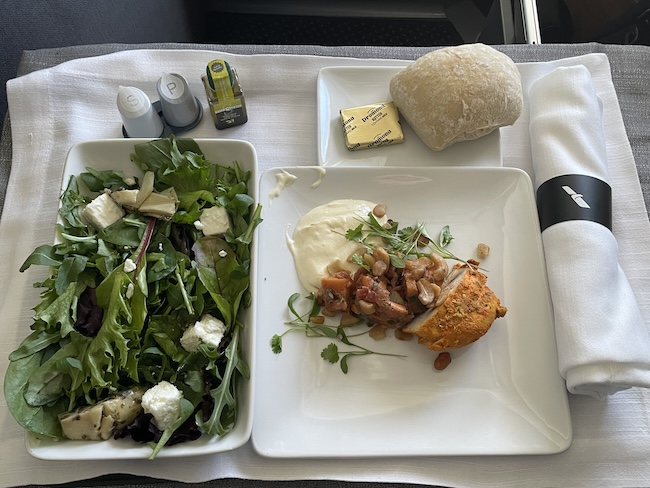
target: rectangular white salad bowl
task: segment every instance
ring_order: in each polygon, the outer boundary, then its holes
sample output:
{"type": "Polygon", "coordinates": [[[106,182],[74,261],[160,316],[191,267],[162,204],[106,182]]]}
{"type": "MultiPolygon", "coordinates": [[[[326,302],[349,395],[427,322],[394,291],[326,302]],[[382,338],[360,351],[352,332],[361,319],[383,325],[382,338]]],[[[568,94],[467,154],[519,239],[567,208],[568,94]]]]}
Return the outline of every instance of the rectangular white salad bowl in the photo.
{"type": "MultiPolygon", "coordinates": [[[[250,380],[240,382],[238,392],[239,409],[236,424],[230,432],[223,436],[212,436],[205,434],[197,440],[163,448],[157,455],[158,458],[204,455],[233,450],[245,444],[251,436],[252,425],[255,360],[254,345],[256,298],[253,293],[251,306],[243,311],[242,319],[246,325],[242,337],[242,354],[251,371],[250,380]]],[[[153,451],[147,444],[138,444],[128,439],[100,441],[89,441],[53,440],[26,433],[26,448],[33,457],[46,460],[88,460],[147,459],[153,451]]],[[[135,145],[149,141],[149,139],[109,139],[83,142],[72,147],[67,156],[61,182],[61,193],[67,187],[70,176],[79,174],[90,167],[100,170],[122,170],[125,176],[141,176],[143,172],[129,159],[135,145]]],[[[194,139],[209,162],[230,166],[236,160],[242,169],[251,172],[247,191],[257,203],[257,156],[254,148],[249,142],[239,140],[194,139]]],[[[251,266],[250,283],[255,283],[256,266],[251,266]]],[[[257,256],[256,244],[254,239],[250,255],[257,256]]]]}

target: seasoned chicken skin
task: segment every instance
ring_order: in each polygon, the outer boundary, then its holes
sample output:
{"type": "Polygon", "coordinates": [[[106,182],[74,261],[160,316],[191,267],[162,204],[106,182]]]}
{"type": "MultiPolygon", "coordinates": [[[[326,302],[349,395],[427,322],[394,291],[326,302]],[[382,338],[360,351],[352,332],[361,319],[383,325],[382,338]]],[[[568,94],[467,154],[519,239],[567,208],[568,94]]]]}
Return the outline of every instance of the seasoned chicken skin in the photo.
{"type": "Polygon", "coordinates": [[[416,317],[401,330],[418,336],[418,342],[435,351],[439,351],[463,347],[477,340],[487,332],[496,318],[502,317],[507,313],[507,308],[501,305],[499,299],[486,284],[488,278],[473,266],[456,264],[444,281],[434,308],[416,317]]]}

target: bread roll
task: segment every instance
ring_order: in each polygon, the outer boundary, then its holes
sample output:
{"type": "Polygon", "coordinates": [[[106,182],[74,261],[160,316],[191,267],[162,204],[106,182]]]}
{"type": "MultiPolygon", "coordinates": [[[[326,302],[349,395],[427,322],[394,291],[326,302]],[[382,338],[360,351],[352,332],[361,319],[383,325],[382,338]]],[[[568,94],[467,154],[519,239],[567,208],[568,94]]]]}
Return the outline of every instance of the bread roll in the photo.
{"type": "Polygon", "coordinates": [[[390,79],[390,93],[402,116],[427,146],[436,151],[440,151],[457,142],[475,139],[486,135],[500,127],[513,124],[519,117],[523,104],[522,88],[520,74],[514,62],[506,55],[488,46],[481,44],[468,44],[436,50],[421,57],[390,79]]]}

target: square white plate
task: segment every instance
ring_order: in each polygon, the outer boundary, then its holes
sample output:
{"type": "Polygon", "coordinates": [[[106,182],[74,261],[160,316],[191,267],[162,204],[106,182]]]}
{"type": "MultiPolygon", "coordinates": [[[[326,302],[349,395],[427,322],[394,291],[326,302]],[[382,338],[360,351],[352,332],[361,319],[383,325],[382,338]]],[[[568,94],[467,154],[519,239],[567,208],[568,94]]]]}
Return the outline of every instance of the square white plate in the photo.
{"type": "Polygon", "coordinates": [[[549,454],[566,450],[573,438],[565,384],[559,374],[550,298],[532,185],[526,173],[512,168],[407,168],[329,167],[318,186],[321,167],[284,168],[299,178],[271,200],[279,169],[270,169],[261,175],[259,192],[264,221],[259,230],[257,294],[258,298],[256,399],[252,443],[258,454],[270,457],[353,457],[376,456],[549,454]],[[472,345],[451,352],[452,362],[443,372],[432,367],[436,354],[414,340],[405,342],[391,336],[379,342],[364,336],[356,342],[373,350],[407,355],[406,359],[373,355],[350,359],[348,375],[337,365],[323,361],[319,353],[331,341],[294,332],[285,335],[281,354],[274,354],[269,344],[272,336],[283,332],[290,317],[286,302],[291,294],[304,291],[298,279],[287,241],[300,217],[314,207],[341,198],[358,198],[386,204],[389,216],[403,226],[423,222],[433,237],[448,224],[454,237],[449,249],[462,259],[474,258],[479,241],[490,245],[490,256],[480,264],[487,270],[488,284],[508,309],[506,317],[498,319],[487,334],[472,345]]]}
{"type": "MultiPolygon", "coordinates": [[[[243,319],[247,326],[242,337],[242,352],[251,369],[251,379],[239,384],[239,409],[238,418],[233,430],[223,437],[204,435],[197,440],[163,448],[156,458],[202,455],[233,450],[246,443],[249,439],[252,427],[254,376],[254,337],[256,300],[254,295],[251,307],[244,311],[243,319]]],[[[26,448],[33,457],[46,460],[92,460],[148,458],[151,454],[150,446],[135,443],[128,439],[100,441],[75,441],[67,440],[55,441],[26,432],[26,448]]],[[[70,175],[79,175],[89,166],[99,170],[122,170],[125,176],[142,176],[141,171],[129,160],[135,144],[146,142],[149,139],[108,139],[80,143],[72,147],[67,157],[61,184],[61,193],[67,187],[70,175]]],[[[236,159],[244,170],[251,171],[248,192],[257,202],[257,159],[254,147],[247,141],[206,139],[195,139],[207,160],[224,165],[230,165],[236,159]]],[[[251,269],[251,283],[255,283],[256,270],[254,265],[251,269]]],[[[252,250],[255,256],[255,243],[252,250]]]]}
{"type": "Polygon", "coordinates": [[[325,67],[319,71],[317,87],[318,133],[318,150],[319,164],[325,166],[398,166],[402,167],[423,166],[502,166],[499,130],[476,140],[457,143],[442,151],[436,152],[427,147],[403,118],[400,119],[404,135],[404,142],[400,144],[369,149],[350,151],[346,148],[340,114],[341,109],[381,102],[390,101],[389,84],[391,78],[409,63],[404,61],[404,66],[348,67],[325,67]]]}

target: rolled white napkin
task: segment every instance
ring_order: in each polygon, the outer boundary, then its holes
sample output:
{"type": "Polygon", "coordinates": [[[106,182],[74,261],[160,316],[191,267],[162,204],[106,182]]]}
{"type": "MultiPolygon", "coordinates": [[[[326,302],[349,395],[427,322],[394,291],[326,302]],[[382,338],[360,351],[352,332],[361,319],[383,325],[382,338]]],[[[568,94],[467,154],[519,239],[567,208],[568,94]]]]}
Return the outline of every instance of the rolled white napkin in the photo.
{"type": "MultiPolygon", "coordinates": [[[[641,314],[632,289],[618,261],[618,244],[609,227],[595,221],[585,220],[566,220],[549,226],[541,232],[553,305],[560,371],[570,392],[599,398],[633,386],[650,387],[650,334],[641,314]]],[[[531,146],[536,189],[549,180],[562,175],[585,175],[609,182],[601,102],[595,92],[590,73],[583,65],[558,68],[533,83],[529,90],[531,146]]],[[[554,202],[576,209],[586,203],[594,206],[597,199],[595,195],[581,197],[565,187],[564,192],[555,194],[554,202]]]]}

